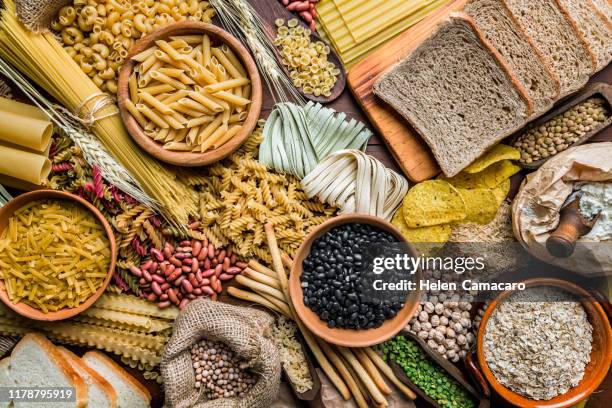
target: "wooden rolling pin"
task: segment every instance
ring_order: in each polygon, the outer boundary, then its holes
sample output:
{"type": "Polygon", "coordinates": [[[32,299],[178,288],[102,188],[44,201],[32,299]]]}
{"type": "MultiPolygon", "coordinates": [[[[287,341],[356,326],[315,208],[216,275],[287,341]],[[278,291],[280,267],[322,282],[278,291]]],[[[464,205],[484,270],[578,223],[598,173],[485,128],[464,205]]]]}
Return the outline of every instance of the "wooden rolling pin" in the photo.
{"type": "Polygon", "coordinates": [[[577,240],[590,232],[600,216],[600,213],[590,220],[583,216],[580,210],[580,197],[577,197],[561,210],[559,224],[557,228],[549,237],[546,242],[546,247],[548,251],[552,256],[560,258],[567,258],[573,254],[577,240]]]}

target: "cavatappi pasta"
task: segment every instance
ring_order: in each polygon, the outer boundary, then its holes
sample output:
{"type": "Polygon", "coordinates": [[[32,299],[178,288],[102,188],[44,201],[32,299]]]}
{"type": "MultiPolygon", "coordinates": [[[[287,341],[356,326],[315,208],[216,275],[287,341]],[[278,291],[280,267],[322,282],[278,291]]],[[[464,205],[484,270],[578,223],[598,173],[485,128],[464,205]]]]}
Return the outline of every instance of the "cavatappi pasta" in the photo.
{"type": "Polygon", "coordinates": [[[176,21],[187,21],[210,22],[214,14],[214,10],[207,1],[190,0],[74,0],[72,4],[61,8],[56,19],[52,24],[52,28],[57,32],[65,49],[80,66],[83,71],[89,75],[97,86],[113,95],[117,93],[117,81],[118,71],[128,54],[128,50],[136,40],[156,29],[176,21]]]}
{"type": "Polygon", "coordinates": [[[45,313],[78,306],[94,294],[102,284],[107,274],[111,256],[110,245],[103,227],[91,212],[76,203],[60,200],[42,200],[32,202],[19,209],[8,221],[8,225],[0,237],[0,278],[4,282],[10,301],[14,303],[23,302],[45,313]]]}
{"type": "Polygon", "coordinates": [[[290,19],[286,25],[283,19],[277,19],[275,23],[277,27],[277,36],[274,43],[280,51],[282,63],[287,69],[294,86],[307,94],[330,97],[340,71],[332,62],[327,60],[331,49],[321,41],[311,42],[311,30],[298,25],[298,19],[290,19]]]}
{"type": "Polygon", "coordinates": [[[168,150],[202,152],[221,147],[239,132],[246,117],[251,93],[251,83],[246,71],[232,50],[226,44],[212,45],[209,35],[186,35],[156,41],[156,45],[132,57],[137,63],[129,80],[129,98],[125,100],[125,106],[147,135],[168,150]]]}

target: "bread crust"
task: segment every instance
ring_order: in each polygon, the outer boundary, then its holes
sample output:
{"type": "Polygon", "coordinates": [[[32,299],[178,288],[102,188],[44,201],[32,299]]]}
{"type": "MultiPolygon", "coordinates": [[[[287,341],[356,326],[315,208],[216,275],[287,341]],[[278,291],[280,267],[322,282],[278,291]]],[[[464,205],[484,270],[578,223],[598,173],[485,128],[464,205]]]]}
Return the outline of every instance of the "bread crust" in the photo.
{"type": "Polygon", "coordinates": [[[69,365],[67,361],[55,345],[48,340],[45,336],[37,333],[27,333],[15,347],[12,353],[14,353],[23,347],[24,341],[29,340],[33,341],[38,344],[41,348],[47,352],[52,360],[64,374],[67,377],[73,382],[75,388],[76,398],[76,406],[80,408],[85,408],[88,402],[87,385],[82,377],[69,365]]]}
{"type": "Polygon", "coordinates": [[[117,408],[117,394],[115,390],[110,383],[94,370],[88,366],[77,356],[73,353],[67,349],[63,347],[58,347],[63,356],[73,364],[77,366],[91,376],[100,388],[102,388],[107,395],[109,399],[111,404],[111,408],[117,408]]]}
{"type": "Polygon", "coordinates": [[[595,53],[591,49],[586,38],[585,38],[566,8],[561,4],[560,0],[554,0],[555,3],[564,16],[565,20],[570,24],[574,32],[585,50],[590,57],[592,66],[591,75],[597,71],[597,57],[595,53]]]}
{"type": "MultiPolygon", "coordinates": [[[[551,67],[547,64],[543,54],[537,47],[534,41],[523,28],[512,12],[507,5],[505,1],[500,1],[499,3],[507,12],[507,14],[514,24],[515,27],[520,34],[526,39],[530,46],[536,57],[552,79],[555,85],[556,93],[555,99],[559,97],[561,90],[561,80],[551,67]]],[[[550,105],[554,105],[554,102],[550,105]]]]}
{"type": "Polygon", "coordinates": [[[123,378],[126,382],[130,383],[142,396],[145,399],[150,403],[151,401],[151,395],[147,388],[143,385],[124,369],[121,367],[114,361],[103,353],[96,351],[90,351],[84,354],[83,358],[87,358],[85,357],[96,359],[101,362],[105,364],[110,368],[118,375],[123,378]]]}
{"type": "Polygon", "coordinates": [[[484,34],[477,25],[474,19],[470,16],[462,12],[454,12],[450,14],[450,19],[456,18],[466,21],[471,27],[481,42],[493,56],[507,76],[514,85],[522,98],[527,105],[527,117],[530,117],[534,111],[534,103],[508,63],[492,44],[487,40],[484,34]]]}

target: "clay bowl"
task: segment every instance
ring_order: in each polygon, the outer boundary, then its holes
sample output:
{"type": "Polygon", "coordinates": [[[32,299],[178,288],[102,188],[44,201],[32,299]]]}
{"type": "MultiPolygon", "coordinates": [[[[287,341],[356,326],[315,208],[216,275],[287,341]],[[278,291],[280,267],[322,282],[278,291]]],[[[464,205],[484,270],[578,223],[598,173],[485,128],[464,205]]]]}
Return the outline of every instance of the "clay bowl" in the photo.
{"type": "MultiPolygon", "coordinates": [[[[411,291],[407,298],[403,309],[392,319],[387,320],[383,325],[375,329],[361,330],[330,328],[308,307],[303,303],[303,291],[301,286],[300,277],[303,271],[302,264],[304,260],[310,252],[311,247],[315,240],[333,228],[349,223],[355,223],[368,224],[379,228],[395,236],[399,242],[406,242],[399,230],[385,220],[374,216],[358,214],[347,214],[332,218],[311,231],[297,251],[290,276],[289,285],[291,300],[298,314],[304,323],[314,334],[330,343],[347,347],[366,347],[381,343],[397,334],[408,322],[416,311],[420,297],[420,291],[411,291]]],[[[413,247],[409,245],[410,254],[417,256],[416,252],[413,247]]],[[[419,272],[416,276],[421,276],[419,272]]]]}
{"type": "Polygon", "coordinates": [[[99,210],[83,199],[75,195],[64,192],[52,190],[38,190],[17,196],[0,209],[0,235],[7,228],[9,219],[18,209],[31,202],[35,201],[48,199],[70,201],[78,203],[93,214],[101,224],[105,231],[110,244],[111,252],[111,257],[107,274],[102,284],[92,296],[78,306],[73,308],[67,308],[54,312],[45,313],[22,302],[15,304],[10,301],[4,285],[4,282],[0,280],[0,298],[4,304],[22,316],[32,319],[42,321],[54,321],[66,319],[75,316],[88,308],[95,303],[105,290],[109,283],[115,268],[117,252],[116,244],[112,230],[110,225],[99,210]]]}
{"type": "Polygon", "coordinates": [[[152,156],[161,161],[178,166],[193,167],[208,165],[216,162],[226,157],[238,149],[249,136],[257,124],[261,110],[262,100],[262,83],[256,65],[246,48],[232,35],[218,27],[210,24],[187,21],[174,23],[154,31],[137,41],[131,48],[128,56],[120,71],[118,83],[118,103],[122,119],[129,133],[135,142],[144,150],[152,156]],[[227,45],[238,57],[246,70],[251,81],[251,102],[248,106],[247,116],[240,131],[230,140],[219,148],[207,151],[203,153],[172,151],[163,149],[161,144],[148,137],[137,122],[126,109],[125,102],[129,97],[128,81],[137,62],[132,60],[131,57],[155,45],[155,41],[173,36],[190,35],[195,34],[200,35],[208,34],[214,46],[221,43],[227,45]]]}
{"type": "Polygon", "coordinates": [[[546,401],[538,401],[527,398],[506,388],[496,380],[484,357],[484,335],[488,320],[499,303],[515,292],[508,291],[501,294],[488,306],[482,319],[478,333],[477,354],[481,369],[486,379],[495,391],[508,402],[516,406],[526,408],[561,408],[573,406],[587,397],[600,385],[605,378],[612,361],[612,331],[608,320],[602,307],[586,290],[570,282],[557,279],[537,278],[524,281],[526,287],[545,286],[553,286],[578,295],[583,299],[581,302],[587,314],[589,321],[593,327],[593,340],[590,361],[586,367],[583,379],[577,386],[572,388],[566,393],[546,401]]]}

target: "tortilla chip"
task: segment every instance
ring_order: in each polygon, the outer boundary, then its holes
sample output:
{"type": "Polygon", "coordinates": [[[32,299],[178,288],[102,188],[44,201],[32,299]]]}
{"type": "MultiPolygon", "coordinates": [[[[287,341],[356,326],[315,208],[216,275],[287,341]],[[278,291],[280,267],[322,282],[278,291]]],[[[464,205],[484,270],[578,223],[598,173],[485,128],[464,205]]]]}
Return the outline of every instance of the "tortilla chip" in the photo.
{"type": "Polygon", "coordinates": [[[440,180],[446,181],[456,187],[466,189],[476,189],[480,188],[491,189],[495,188],[515,174],[521,169],[509,160],[504,160],[488,167],[484,170],[478,173],[472,174],[462,172],[451,178],[447,178],[441,175],[440,180]]]}
{"type": "Polygon", "coordinates": [[[491,190],[495,196],[498,204],[499,207],[504,201],[507,197],[509,193],[511,187],[511,183],[510,179],[505,179],[507,180],[503,181],[500,185],[495,188],[491,190]]]}
{"type": "Polygon", "coordinates": [[[403,212],[406,225],[411,228],[416,228],[450,223],[451,222],[463,220],[466,216],[465,209],[465,204],[459,192],[455,187],[443,180],[430,180],[418,184],[411,188],[403,201],[403,212]]]}
{"type": "Polygon", "coordinates": [[[519,160],[521,156],[519,150],[513,147],[501,144],[498,144],[493,148],[463,170],[463,172],[471,174],[479,173],[494,164],[502,161],[503,160],[519,160]]]}
{"type": "Polygon", "coordinates": [[[493,220],[499,207],[496,196],[491,189],[458,189],[466,205],[466,217],[462,222],[473,222],[479,224],[487,224],[493,220]]]}
{"type": "Polygon", "coordinates": [[[400,207],[391,221],[392,224],[397,227],[404,237],[409,243],[446,243],[449,239],[452,231],[449,224],[438,225],[416,228],[409,228],[405,221],[402,207],[400,207]]]}

